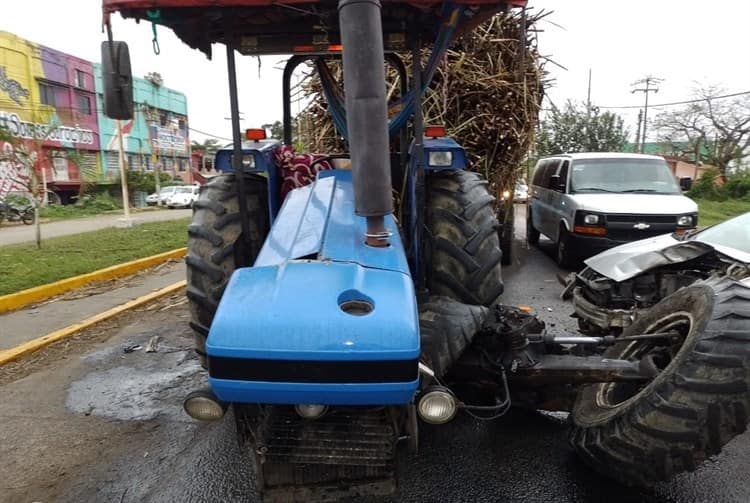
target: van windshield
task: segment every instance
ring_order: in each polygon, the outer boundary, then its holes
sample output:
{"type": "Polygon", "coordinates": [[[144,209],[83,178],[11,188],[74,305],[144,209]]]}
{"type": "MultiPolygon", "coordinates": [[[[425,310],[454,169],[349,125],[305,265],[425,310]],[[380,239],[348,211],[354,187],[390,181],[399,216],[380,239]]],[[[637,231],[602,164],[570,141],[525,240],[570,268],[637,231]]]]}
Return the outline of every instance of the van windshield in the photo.
{"type": "Polygon", "coordinates": [[[681,194],[680,189],[675,178],[669,169],[665,161],[658,159],[624,158],[603,158],[573,160],[570,187],[570,193],[594,193],[598,192],[676,194],[681,194]]]}

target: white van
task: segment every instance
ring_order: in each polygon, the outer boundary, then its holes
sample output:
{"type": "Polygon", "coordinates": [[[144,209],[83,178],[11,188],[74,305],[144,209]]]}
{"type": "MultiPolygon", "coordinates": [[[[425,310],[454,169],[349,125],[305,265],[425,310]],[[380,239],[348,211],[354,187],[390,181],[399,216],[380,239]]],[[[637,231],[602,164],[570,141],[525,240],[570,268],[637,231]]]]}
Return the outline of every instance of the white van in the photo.
{"type": "Polygon", "coordinates": [[[574,262],[623,243],[672,232],[682,232],[696,227],[698,218],[696,203],[682,194],[679,184],[662,157],[649,155],[614,153],[578,153],[559,155],[540,159],[536,165],[530,185],[527,215],[527,241],[535,245],[542,233],[556,243],[556,261],[563,267],[570,267],[574,262]]]}

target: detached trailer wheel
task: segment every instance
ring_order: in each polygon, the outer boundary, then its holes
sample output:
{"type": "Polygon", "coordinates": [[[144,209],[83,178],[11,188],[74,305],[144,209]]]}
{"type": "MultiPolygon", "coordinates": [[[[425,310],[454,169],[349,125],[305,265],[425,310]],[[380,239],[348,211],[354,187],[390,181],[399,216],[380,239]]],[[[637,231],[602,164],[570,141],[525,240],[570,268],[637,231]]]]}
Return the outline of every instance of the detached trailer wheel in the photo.
{"type": "Polygon", "coordinates": [[[669,479],[678,473],[695,470],[704,460],[719,453],[724,445],[746,429],[750,412],[750,369],[750,282],[721,278],[699,282],[678,291],[654,306],[622,334],[629,335],[676,331],[681,335],[670,344],[662,340],[648,339],[632,342],[621,342],[608,349],[603,356],[610,358],[637,359],[658,374],[647,384],[605,383],[586,386],[580,391],[571,415],[574,426],[570,439],[572,445],[587,464],[601,473],[627,485],[646,486],[669,479]]]}
{"type": "Polygon", "coordinates": [[[250,249],[246,249],[241,234],[240,210],[235,174],[217,176],[201,188],[200,196],[193,206],[193,219],[188,229],[187,278],[187,293],[191,314],[191,326],[194,330],[195,347],[201,361],[205,366],[205,345],[209,329],[225,287],[235,269],[252,265],[263,244],[269,229],[267,183],[264,177],[246,174],[244,179],[245,195],[249,219],[250,237],[250,249]]]}
{"type": "Polygon", "coordinates": [[[431,172],[428,177],[427,239],[428,257],[428,286],[432,295],[443,295],[467,304],[491,306],[502,293],[501,263],[502,255],[499,244],[497,219],[493,210],[494,197],[489,193],[487,181],[482,179],[477,173],[464,171],[431,172]]]}

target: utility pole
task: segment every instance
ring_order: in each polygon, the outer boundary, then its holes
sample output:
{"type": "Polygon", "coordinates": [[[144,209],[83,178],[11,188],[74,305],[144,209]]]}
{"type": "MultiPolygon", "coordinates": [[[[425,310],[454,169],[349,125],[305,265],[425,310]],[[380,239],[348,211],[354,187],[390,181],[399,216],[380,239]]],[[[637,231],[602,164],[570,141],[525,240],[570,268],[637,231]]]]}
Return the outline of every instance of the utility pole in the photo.
{"type": "Polygon", "coordinates": [[[645,93],[645,103],[643,113],[642,139],[640,143],[640,153],[643,153],[646,140],[648,104],[649,94],[651,92],[657,93],[659,89],[655,86],[664,80],[650,75],[633,83],[632,85],[645,85],[645,87],[635,88],[630,93],[641,92],[645,93]]]}
{"type": "Polygon", "coordinates": [[[122,125],[120,120],[116,120],[118,139],[118,155],[119,167],[121,179],[121,183],[124,213],[123,218],[118,219],[117,226],[127,228],[132,227],[133,223],[130,216],[128,190],[125,163],[125,158],[123,142],[123,138],[122,125]]]}
{"type": "Polygon", "coordinates": [[[587,113],[586,124],[586,140],[587,144],[586,150],[588,151],[592,150],[590,143],[591,130],[590,126],[591,118],[591,81],[592,71],[593,70],[589,69],[588,78],[588,85],[587,94],[586,109],[587,113]]]}
{"type": "Polygon", "coordinates": [[[643,152],[640,148],[641,131],[643,116],[643,110],[639,110],[638,114],[637,127],[637,132],[635,142],[635,152],[643,152]]]}

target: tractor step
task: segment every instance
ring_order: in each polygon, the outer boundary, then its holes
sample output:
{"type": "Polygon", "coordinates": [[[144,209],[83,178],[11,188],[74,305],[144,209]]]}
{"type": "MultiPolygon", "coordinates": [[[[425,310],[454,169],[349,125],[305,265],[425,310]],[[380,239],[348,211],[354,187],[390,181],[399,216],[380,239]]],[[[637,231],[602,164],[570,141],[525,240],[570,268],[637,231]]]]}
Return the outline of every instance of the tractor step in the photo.
{"type": "Polygon", "coordinates": [[[347,407],[330,409],[322,418],[312,420],[299,417],[293,407],[281,406],[245,407],[238,412],[238,427],[245,428],[245,437],[249,440],[255,457],[257,484],[265,502],[307,501],[312,502],[334,501],[352,497],[390,495],[396,490],[395,467],[395,452],[398,436],[394,420],[386,407],[374,408],[347,407]]]}

